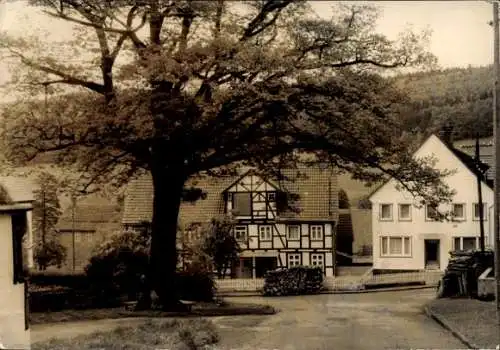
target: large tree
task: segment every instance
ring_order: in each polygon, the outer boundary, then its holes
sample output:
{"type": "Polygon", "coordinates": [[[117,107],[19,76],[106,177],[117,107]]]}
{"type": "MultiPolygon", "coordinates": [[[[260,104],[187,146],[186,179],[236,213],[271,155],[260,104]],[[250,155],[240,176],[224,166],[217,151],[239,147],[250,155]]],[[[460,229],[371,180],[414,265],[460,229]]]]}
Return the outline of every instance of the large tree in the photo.
{"type": "Polygon", "coordinates": [[[36,247],[35,248],[35,259],[40,270],[46,270],[46,268],[53,265],[60,266],[64,260],[66,255],[66,249],[60,243],[56,231],[56,225],[61,214],[61,210],[58,195],[59,184],[56,177],[46,172],[41,172],[37,178],[37,188],[34,192],[35,200],[33,204],[33,230],[35,234],[36,247]]]}
{"type": "Polygon", "coordinates": [[[172,283],[175,279],[177,218],[187,179],[203,175],[220,175],[233,171],[241,164],[254,165],[271,172],[283,166],[293,166],[299,159],[297,150],[308,153],[308,162],[327,162],[364,180],[379,180],[385,175],[395,176],[409,190],[425,200],[442,200],[451,193],[439,181],[443,174],[432,169],[430,162],[411,160],[411,139],[401,134],[395,106],[405,100],[403,96],[378,74],[379,70],[431,64],[434,59],[424,48],[426,36],[407,31],[396,42],[374,32],[376,10],[366,6],[347,6],[333,3],[333,17],[328,19],[319,17],[307,2],[287,0],[265,1],[99,0],[37,0],[32,2],[47,14],[77,26],[69,51],[87,61],[81,63],[65,58],[68,50],[49,49],[43,41],[7,38],[1,41],[5,52],[23,64],[14,76],[16,84],[31,91],[40,84],[55,91],[62,86],[79,87],[72,95],[55,95],[43,109],[26,103],[6,109],[4,147],[11,162],[26,162],[45,152],[56,152],[59,164],[78,168],[87,189],[100,183],[122,184],[140,171],[151,172],[154,190],[149,280],[166,308],[177,307],[177,297],[172,283]]]}

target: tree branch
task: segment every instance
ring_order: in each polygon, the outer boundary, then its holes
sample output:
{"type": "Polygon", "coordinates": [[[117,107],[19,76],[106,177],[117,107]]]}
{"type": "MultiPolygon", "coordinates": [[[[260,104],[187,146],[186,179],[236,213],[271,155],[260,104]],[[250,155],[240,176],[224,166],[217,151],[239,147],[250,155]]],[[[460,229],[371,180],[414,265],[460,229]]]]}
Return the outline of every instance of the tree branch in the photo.
{"type": "Polygon", "coordinates": [[[44,72],[58,76],[63,79],[58,82],[65,83],[65,84],[81,86],[100,94],[105,94],[104,85],[90,81],[87,81],[68,74],[56,69],[36,63],[26,57],[20,53],[9,48],[9,52],[10,52],[21,60],[22,63],[28,66],[44,72]]]}

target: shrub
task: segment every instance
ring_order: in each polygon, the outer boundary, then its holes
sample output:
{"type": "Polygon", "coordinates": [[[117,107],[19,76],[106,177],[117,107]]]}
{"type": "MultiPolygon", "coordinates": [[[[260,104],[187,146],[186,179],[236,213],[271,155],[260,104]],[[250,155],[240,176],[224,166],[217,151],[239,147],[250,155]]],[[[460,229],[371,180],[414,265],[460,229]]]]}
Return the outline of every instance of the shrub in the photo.
{"type": "Polygon", "coordinates": [[[205,239],[202,246],[202,252],[211,258],[213,264],[217,272],[219,278],[225,278],[228,269],[233,270],[235,266],[239,263],[239,255],[242,250],[238,242],[233,235],[233,229],[234,223],[226,217],[221,220],[219,219],[213,219],[210,224],[205,233],[205,239]]]}
{"type": "Polygon", "coordinates": [[[60,243],[53,239],[43,243],[41,243],[36,246],[34,253],[34,259],[40,270],[44,270],[50,266],[56,266],[59,268],[61,267],[67,255],[66,248],[60,243]]]}
{"type": "MultiPolygon", "coordinates": [[[[127,232],[113,236],[110,240],[99,247],[85,270],[92,291],[97,303],[104,306],[113,303],[123,295],[127,295],[130,300],[136,300],[143,285],[142,276],[146,275],[148,270],[149,237],[149,232],[145,230],[138,233],[134,232],[127,232]]],[[[177,285],[179,289],[179,295],[181,299],[197,301],[212,301],[215,293],[215,284],[211,275],[204,271],[189,269],[183,272],[178,272],[177,279],[177,285]]],[[[165,281],[167,287],[172,285],[172,281],[165,281]]]]}
{"type": "Polygon", "coordinates": [[[88,288],[88,280],[85,274],[79,273],[67,273],[43,271],[31,271],[29,277],[29,284],[37,286],[56,286],[69,288],[74,289],[84,289],[88,288]]]}
{"type": "Polygon", "coordinates": [[[178,291],[181,299],[193,301],[210,302],[214,300],[216,289],[215,281],[212,275],[206,272],[184,271],[177,274],[178,291]]]}
{"type": "Polygon", "coordinates": [[[130,299],[135,299],[141,285],[141,276],[146,273],[148,265],[149,236],[147,232],[125,232],[120,234],[112,236],[110,240],[98,247],[94,255],[85,269],[92,293],[100,303],[112,302],[122,295],[127,294],[130,299]]]}
{"type": "Polygon", "coordinates": [[[294,295],[315,294],[319,293],[322,288],[323,278],[323,270],[319,267],[311,267],[301,266],[287,269],[279,269],[267,272],[265,278],[263,291],[265,296],[279,296],[294,295]]]}

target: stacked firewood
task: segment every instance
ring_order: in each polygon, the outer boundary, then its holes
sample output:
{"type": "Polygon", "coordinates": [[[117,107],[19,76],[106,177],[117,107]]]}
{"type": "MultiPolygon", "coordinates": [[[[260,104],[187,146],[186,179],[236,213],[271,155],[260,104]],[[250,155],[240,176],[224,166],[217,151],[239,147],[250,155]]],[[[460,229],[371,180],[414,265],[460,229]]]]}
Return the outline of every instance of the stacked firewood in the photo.
{"type": "Polygon", "coordinates": [[[463,251],[459,252],[450,252],[450,260],[444,275],[440,283],[439,292],[439,297],[477,297],[477,279],[487,268],[493,266],[493,251],[487,251],[483,252],[477,251],[463,251]]]}
{"type": "Polygon", "coordinates": [[[287,269],[281,269],[270,271],[266,273],[263,291],[265,296],[305,295],[303,294],[316,294],[321,290],[323,282],[323,272],[321,268],[317,267],[302,267],[294,267],[287,269]]]}

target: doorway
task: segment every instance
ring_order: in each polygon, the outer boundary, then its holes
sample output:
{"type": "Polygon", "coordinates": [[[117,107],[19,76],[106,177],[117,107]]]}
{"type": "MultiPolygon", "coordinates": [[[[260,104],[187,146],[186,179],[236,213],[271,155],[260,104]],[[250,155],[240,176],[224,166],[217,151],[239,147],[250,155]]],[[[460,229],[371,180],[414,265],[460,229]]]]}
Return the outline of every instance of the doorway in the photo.
{"type": "Polygon", "coordinates": [[[438,240],[424,240],[425,254],[425,269],[429,269],[433,270],[440,269],[439,252],[440,254],[440,241],[438,240]]]}
{"type": "Polygon", "coordinates": [[[277,258],[275,257],[256,257],[255,265],[256,271],[256,278],[263,278],[266,272],[277,268],[277,258]]]}

